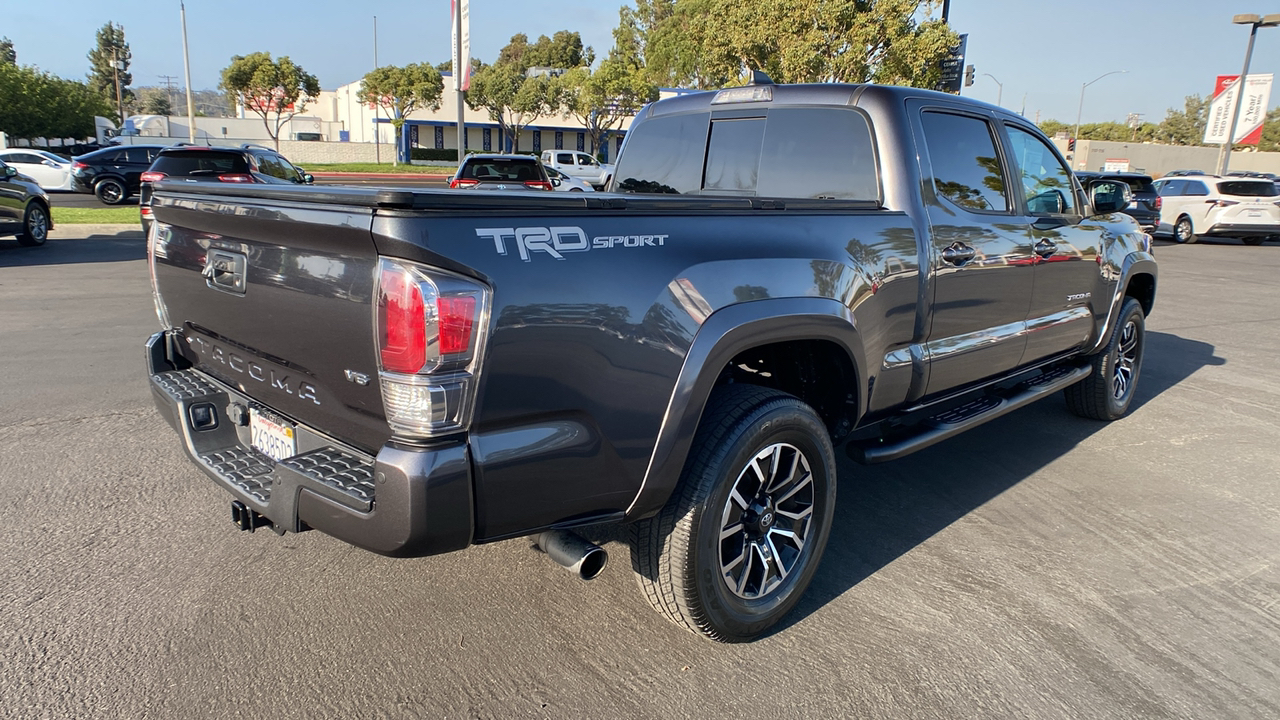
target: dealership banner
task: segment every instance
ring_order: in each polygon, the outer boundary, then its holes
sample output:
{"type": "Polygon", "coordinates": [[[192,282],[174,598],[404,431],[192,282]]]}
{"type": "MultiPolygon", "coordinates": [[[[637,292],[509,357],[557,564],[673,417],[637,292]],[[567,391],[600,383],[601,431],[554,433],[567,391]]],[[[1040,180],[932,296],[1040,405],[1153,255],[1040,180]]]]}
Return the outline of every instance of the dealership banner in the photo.
{"type": "MultiPolygon", "coordinates": [[[[1250,74],[1245,85],[1243,107],[1238,117],[1233,143],[1258,145],[1268,106],[1273,74],[1250,74]]],[[[1239,85],[1239,75],[1218,75],[1208,114],[1204,144],[1223,144],[1227,142],[1227,135],[1232,115],[1235,111],[1239,85]]]]}
{"type": "Polygon", "coordinates": [[[452,0],[451,4],[452,50],[452,58],[456,61],[461,56],[461,69],[455,65],[453,73],[453,90],[469,90],[471,73],[469,35],[469,0],[452,0]],[[457,13],[461,12],[461,37],[459,37],[457,13]],[[461,44],[461,53],[458,52],[461,44]]]}

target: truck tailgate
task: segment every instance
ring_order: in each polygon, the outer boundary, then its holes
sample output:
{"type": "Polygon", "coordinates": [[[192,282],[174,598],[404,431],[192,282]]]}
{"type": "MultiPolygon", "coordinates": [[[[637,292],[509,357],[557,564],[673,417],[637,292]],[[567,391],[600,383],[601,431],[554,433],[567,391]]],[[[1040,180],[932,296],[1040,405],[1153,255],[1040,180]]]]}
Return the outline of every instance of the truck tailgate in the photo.
{"type": "Polygon", "coordinates": [[[366,451],[375,452],[391,434],[385,420],[379,389],[371,301],[377,257],[371,234],[372,207],[262,202],[238,197],[233,203],[213,196],[169,196],[158,190],[155,201],[154,278],[167,324],[182,331],[178,351],[198,369],[236,388],[284,419],[309,425],[366,451]]]}

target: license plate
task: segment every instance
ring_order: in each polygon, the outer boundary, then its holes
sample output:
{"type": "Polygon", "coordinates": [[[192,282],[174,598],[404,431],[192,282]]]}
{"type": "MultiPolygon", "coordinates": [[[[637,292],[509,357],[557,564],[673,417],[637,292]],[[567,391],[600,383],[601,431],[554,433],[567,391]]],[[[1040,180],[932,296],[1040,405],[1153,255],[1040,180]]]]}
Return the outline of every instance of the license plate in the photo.
{"type": "Polygon", "coordinates": [[[250,415],[251,442],[253,447],[274,460],[279,461],[296,454],[296,433],[293,425],[276,416],[251,408],[250,415]]]}
{"type": "Polygon", "coordinates": [[[1261,218],[1264,213],[1260,210],[1252,210],[1247,212],[1247,217],[1254,218],[1261,218]]]}

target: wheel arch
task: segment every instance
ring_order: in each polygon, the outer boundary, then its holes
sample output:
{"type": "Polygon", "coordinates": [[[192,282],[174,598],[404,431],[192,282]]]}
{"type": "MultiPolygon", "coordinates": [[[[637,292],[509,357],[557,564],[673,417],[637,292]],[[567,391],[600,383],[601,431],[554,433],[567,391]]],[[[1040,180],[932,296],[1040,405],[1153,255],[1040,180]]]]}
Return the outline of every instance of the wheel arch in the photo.
{"type": "Polygon", "coordinates": [[[860,378],[867,378],[865,353],[851,312],[843,304],[828,298],[779,298],[735,304],[714,312],[702,325],[694,339],[677,380],[640,489],[626,513],[627,520],[649,517],[661,509],[677,486],[700,421],[713,389],[730,382],[744,382],[785,391],[800,397],[820,400],[815,409],[834,435],[853,426],[865,411],[866,393],[860,391],[860,378]],[[743,361],[769,363],[771,368],[816,373],[835,372],[838,376],[819,375],[808,380],[770,371],[770,377],[761,377],[761,367],[752,364],[748,370],[736,366],[743,361]],[[839,404],[821,400],[817,393],[834,388],[836,383],[846,383],[839,404]]]}

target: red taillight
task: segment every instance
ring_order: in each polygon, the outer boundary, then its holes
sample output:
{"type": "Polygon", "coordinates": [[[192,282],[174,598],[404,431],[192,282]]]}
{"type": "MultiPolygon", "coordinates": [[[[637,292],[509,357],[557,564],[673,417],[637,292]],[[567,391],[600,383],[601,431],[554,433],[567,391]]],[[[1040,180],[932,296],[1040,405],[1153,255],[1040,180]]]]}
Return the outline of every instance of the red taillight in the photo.
{"type": "Polygon", "coordinates": [[[255,181],[252,175],[248,174],[232,173],[222,174],[217,176],[219,181],[229,183],[254,183],[255,181]]]}
{"type": "Polygon", "coordinates": [[[551,183],[544,181],[527,181],[523,183],[527,188],[551,191],[552,187],[551,183]]]}
{"type": "Polygon", "coordinates": [[[73,170],[81,170],[85,169],[89,167],[88,165],[82,162],[78,161],[73,161],[72,166],[73,170]]]}
{"type": "Polygon", "coordinates": [[[440,354],[445,355],[454,355],[465,353],[470,349],[477,299],[473,296],[442,297],[437,300],[438,311],[440,354]]]}
{"type": "Polygon", "coordinates": [[[1156,211],[1160,211],[1162,207],[1162,197],[1158,196],[1155,201],[1154,208],[1156,211]]]}
{"type": "Polygon", "coordinates": [[[419,285],[405,269],[384,264],[381,272],[378,317],[380,344],[380,355],[383,368],[389,372],[412,374],[419,372],[426,361],[426,348],[427,344],[424,300],[419,285]]]}
{"type": "Polygon", "coordinates": [[[145,217],[152,215],[152,207],[145,205],[140,206],[140,214],[145,217]]]}
{"type": "Polygon", "coordinates": [[[152,171],[142,172],[140,176],[140,182],[156,182],[166,177],[166,174],[162,172],[152,171]]]}
{"type": "Polygon", "coordinates": [[[478,180],[472,179],[458,179],[456,178],[450,182],[450,189],[471,187],[479,184],[478,180]]]}

